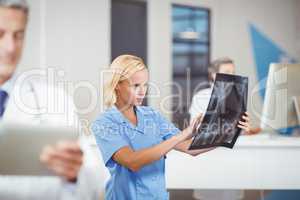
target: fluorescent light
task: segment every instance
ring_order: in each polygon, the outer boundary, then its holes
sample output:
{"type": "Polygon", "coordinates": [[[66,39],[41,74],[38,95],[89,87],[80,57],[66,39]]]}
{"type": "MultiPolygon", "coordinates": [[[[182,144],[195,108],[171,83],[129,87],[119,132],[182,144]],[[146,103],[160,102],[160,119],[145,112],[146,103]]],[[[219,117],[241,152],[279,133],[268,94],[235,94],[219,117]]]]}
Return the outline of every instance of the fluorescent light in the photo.
{"type": "Polygon", "coordinates": [[[200,38],[200,34],[198,32],[192,31],[182,31],[184,32],[179,32],[178,35],[179,38],[183,39],[194,40],[198,40],[200,38]]]}

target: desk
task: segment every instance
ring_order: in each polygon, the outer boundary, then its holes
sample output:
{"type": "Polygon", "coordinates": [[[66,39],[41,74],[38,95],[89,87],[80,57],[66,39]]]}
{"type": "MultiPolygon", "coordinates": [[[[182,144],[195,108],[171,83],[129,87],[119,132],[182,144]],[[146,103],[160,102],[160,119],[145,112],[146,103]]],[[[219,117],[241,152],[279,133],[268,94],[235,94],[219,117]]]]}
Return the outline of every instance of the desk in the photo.
{"type": "Polygon", "coordinates": [[[254,136],[240,136],[237,141],[233,149],[228,149],[223,147],[219,147],[214,150],[198,156],[194,157],[176,151],[172,151],[167,155],[166,164],[166,170],[167,188],[172,189],[261,189],[300,189],[300,138],[293,137],[277,136],[264,133],[254,136]]]}

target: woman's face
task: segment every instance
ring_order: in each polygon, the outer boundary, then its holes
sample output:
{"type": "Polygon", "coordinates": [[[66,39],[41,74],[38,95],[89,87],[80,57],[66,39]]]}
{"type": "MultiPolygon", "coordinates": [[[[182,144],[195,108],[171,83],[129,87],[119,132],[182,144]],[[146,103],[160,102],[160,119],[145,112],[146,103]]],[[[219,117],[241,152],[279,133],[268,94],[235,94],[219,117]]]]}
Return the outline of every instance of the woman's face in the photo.
{"type": "Polygon", "coordinates": [[[117,86],[116,88],[117,98],[117,103],[128,106],[136,106],[141,105],[146,94],[148,86],[149,75],[147,69],[143,69],[134,73],[132,76],[125,80],[120,82],[117,86]]]}

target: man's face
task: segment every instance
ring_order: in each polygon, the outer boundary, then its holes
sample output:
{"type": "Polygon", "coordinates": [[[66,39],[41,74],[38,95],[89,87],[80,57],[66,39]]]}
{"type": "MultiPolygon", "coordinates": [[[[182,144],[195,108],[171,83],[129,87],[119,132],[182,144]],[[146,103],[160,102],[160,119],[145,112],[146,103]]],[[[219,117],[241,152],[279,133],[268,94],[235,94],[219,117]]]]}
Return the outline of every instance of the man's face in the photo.
{"type": "Polygon", "coordinates": [[[10,8],[0,7],[0,82],[4,82],[10,78],[13,74],[20,59],[22,52],[25,31],[27,20],[27,16],[25,12],[21,10],[10,8]]]}
{"type": "Polygon", "coordinates": [[[222,64],[219,69],[219,73],[230,74],[235,74],[235,65],[231,63],[227,63],[229,64],[222,64]]]}

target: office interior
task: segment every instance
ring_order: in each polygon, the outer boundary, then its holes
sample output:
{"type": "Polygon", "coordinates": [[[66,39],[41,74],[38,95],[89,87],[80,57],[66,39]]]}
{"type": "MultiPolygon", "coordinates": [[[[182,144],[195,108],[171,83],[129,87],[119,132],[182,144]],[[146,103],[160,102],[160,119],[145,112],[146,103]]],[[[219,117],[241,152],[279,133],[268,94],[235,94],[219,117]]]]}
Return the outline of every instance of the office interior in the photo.
{"type": "MultiPolygon", "coordinates": [[[[294,0],[146,0],[88,0],[84,1],[58,0],[28,0],[30,7],[30,13],[23,56],[19,68],[19,73],[35,68],[52,69],[56,72],[61,71],[65,72],[55,74],[64,84],[73,83],[73,89],[68,91],[73,97],[76,106],[80,111],[81,122],[88,126],[103,109],[102,103],[103,95],[101,87],[104,78],[103,73],[115,57],[124,53],[136,55],[143,58],[149,69],[151,83],[159,88],[151,88],[145,103],[161,111],[166,117],[181,127],[185,126],[184,119],[188,119],[188,111],[196,86],[200,83],[207,84],[208,65],[213,60],[225,56],[233,59],[236,66],[236,74],[249,77],[248,110],[255,126],[260,126],[264,97],[263,92],[259,90],[262,78],[267,78],[267,74],[270,63],[300,63],[300,0],[294,0]],[[182,88],[181,94],[173,84],[175,82],[182,88]],[[190,82],[186,82],[186,77],[190,77],[190,82]]],[[[297,188],[259,188],[264,181],[257,177],[257,187],[244,188],[244,200],[257,199],[300,199],[299,184],[297,188]]],[[[170,199],[192,199],[193,188],[174,188],[170,188],[170,199]]],[[[241,169],[235,172],[237,176],[247,173],[241,169]]],[[[216,188],[212,185],[207,188],[222,190],[216,182],[216,188]]],[[[185,163],[179,162],[177,168],[184,167],[185,163]]],[[[182,177],[183,182],[188,182],[190,177],[182,177]]],[[[216,159],[209,162],[219,165],[216,159]]],[[[237,181],[234,177],[226,182],[237,181]]],[[[295,166],[283,168],[287,171],[295,166]]],[[[279,160],[274,165],[282,165],[279,160]]],[[[253,149],[245,148],[248,153],[253,149]]],[[[273,147],[275,154],[279,151],[273,147]]],[[[290,173],[286,172],[287,180],[290,173]]],[[[289,151],[296,151],[299,147],[289,151]]],[[[87,130],[87,135],[92,134],[87,130]]],[[[274,167],[270,163],[269,168],[274,167]]]]}

